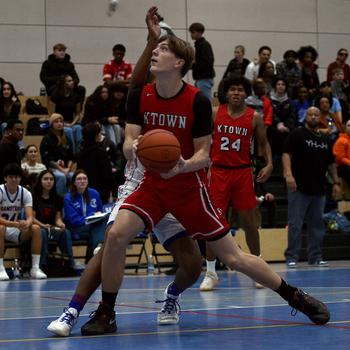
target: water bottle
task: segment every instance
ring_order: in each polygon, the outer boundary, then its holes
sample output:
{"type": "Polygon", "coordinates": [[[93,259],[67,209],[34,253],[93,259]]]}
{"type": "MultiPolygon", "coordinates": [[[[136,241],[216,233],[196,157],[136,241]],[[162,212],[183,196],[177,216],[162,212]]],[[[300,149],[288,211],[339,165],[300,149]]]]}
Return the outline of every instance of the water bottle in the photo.
{"type": "Polygon", "coordinates": [[[20,279],[21,275],[21,273],[18,259],[15,259],[14,262],[14,267],[12,268],[13,274],[13,278],[16,279],[20,279]]]}
{"type": "Polygon", "coordinates": [[[155,271],[154,260],[154,258],[152,254],[151,253],[148,257],[147,266],[147,272],[149,275],[153,275],[155,271]]]}

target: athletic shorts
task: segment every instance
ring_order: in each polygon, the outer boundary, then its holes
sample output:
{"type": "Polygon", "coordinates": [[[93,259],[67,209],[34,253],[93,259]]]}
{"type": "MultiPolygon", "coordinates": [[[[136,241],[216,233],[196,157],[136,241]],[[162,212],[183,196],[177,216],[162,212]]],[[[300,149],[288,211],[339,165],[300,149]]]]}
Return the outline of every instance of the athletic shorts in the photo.
{"type": "Polygon", "coordinates": [[[177,175],[171,179],[166,180],[158,176],[152,175],[146,171],[144,178],[134,192],[128,196],[120,207],[122,209],[127,209],[136,213],[144,220],[147,231],[153,231],[154,228],[167,213],[171,213],[183,226],[191,237],[195,239],[215,240],[225,235],[229,230],[229,226],[220,212],[215,210],[208,195],[207,186],[204,171],[201,175],[197,172],[177,175]]]}
{"type": "Polygon", "coordinates": [[[20,241],[20,235],[21,233],[19,229],[15,227],[6,227],[5,240],[5,241],[12,242],[18,244],[20,241]]]}
{"type": "Polygon", "coordinates": [[[254,184],[252,168],[230,169],[212,166],[209,184],[209,188],[212,201],[216,208],[220,208],[224,215],[230,205],[238,211],[250,210],[256,208],[256,196],[254,188],[254,184]]]}
{"type": "MultiPolygon", "coordinates": [[[[157,224],[153,230],[153,232],[161,244],[169,251],[169,245],[175,240],[181,237],[187,236],[187,233],[184,228],[171,214],[167,213],[161,221],[157,224]]],[[[125,198],[122,198],[115,204],[109,217],[108,221],[107,226],[113,224],[118,213],[121,205],[123,204],[125,198]]]]}

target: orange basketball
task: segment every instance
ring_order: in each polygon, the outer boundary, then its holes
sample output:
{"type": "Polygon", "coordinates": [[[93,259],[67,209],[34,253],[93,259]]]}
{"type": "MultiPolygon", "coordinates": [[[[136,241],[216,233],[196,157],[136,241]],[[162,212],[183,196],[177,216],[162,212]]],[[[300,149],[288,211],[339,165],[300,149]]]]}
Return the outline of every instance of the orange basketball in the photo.
{"type": "Polygon", "coordinates": [[[148,170],[158,172],[167,172],[177,164],[181,154],[181,149],[179,141],[173,133],[169,131],[161,129],[155,129],[145,133],[138,146],[137,151],[137,156],[144,167],[148,170]]]}

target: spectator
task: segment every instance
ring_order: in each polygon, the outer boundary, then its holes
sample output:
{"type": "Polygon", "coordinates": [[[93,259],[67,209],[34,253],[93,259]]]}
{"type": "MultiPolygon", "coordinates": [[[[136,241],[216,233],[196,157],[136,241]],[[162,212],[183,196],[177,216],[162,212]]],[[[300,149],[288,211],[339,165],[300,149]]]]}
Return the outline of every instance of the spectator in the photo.
{"type": "Polygon", "coordinates": [[[2,172],[6,165],[12,163],[17,163],[20,167],[22,156],[21,151],[17,143],[22,140],[24,133],[24,129],[22,121],[15,119],[11,119],[7,121],[7,125],[4,131],[4,135],[0,143],[0,176],[3,177],[2,172]]]}
{"type": "Polygon", "coordinates": [[[308,98],[309,97],[307,88],[303,86],[300,86],[297,90],[297,98],[294,100],[292,102],[296,112],[298,126],[302,126],[304,123],[305,118],[307,109],[311,106],[310,105],[308,98]]]}
{"type": "Polygon", "coordinates": [[[1,84],[0,107],[0,114],[1,134],[6,126],[8,120],[13,119],[18,119],[21,107],[21,104],[17,96],[16,92],[12,83],[8,82],[4,82],[1,84]]]}
{"type": "Polygon", "coordinates": [[[122,132],[120,126],[118,125],[119,121],[119,117],[117,115],[113,114],[112,101],[109,90],[107,86],[99,85],[95,90],[93,94],[89,96],[86,102],[84,110],[84,116],[82,122],[83,126],[89,123],[98,121],[102,125],[103,131],[110,140],[117,144],[121,142],[121,136],[122,132]]]}
{"type": "Polygon", "coordinates": [[[275,77],[274,72],[274,67],[273,62],[269,61],[265,63],[262,63],[259,68],[258,77],[264,81],[266,88],[266,94],[269,95],[273,88],[274,78],[275,77]]]}
{"type": "Polygon", "coordinates": [[[40,145],[40,151],[42,160],[46,167],[52,170],[56,179],[56,189],[58,194],[62,196],[67,192],[67,182],[72,174],[71,172],[74,164],[73,161],[73,153],[72,148],[67,139],[63,127],[63,117],[59,114],[55,113],[50,116],[50,128],[48,133],[43,138],[40,145]]]}
{"type": "Polygon", "coordinates": [[[70,55],[65,52],[67,48],[63,43],[58,43],[53,46],[53,53],[49,55],[47,60],[43,62],[41,69],[40,75],[40,79],[45,86],[48,96],[51,96],[56,87],[57,83],[62,76],[67,75],[71,76],[74,82],[74,87],[75,91],[79,97],[80,102],[83,102],[85,95],[85,88],[79,85],[79,78],[74,66],[70,59],[71,59],[70,55]]]}
{"type": "Polygon", "coordinates": [[[127,86],[129,85],[132,72],[132,67],[130,63],[128,63],[123,59],[125,55],[126,49],[124,45],[120,44],[116,44],[113,48],[113,56],[114,58],[104,65],[103,70],[103,81],[108,84],[119,81],[118,82],[127,86]]]}
{"type": "Polygon", "coordinates": [[[327,95],[319,95],[315,100],[315,105],[320,111],[320,116],[319,120],[318,131],[323,134],[328,135],[331,143],[333,145],[340,132],[343,130],[341,121],[337,118],[338,117],[330,112],[332,104],[332,98],[327,95]]]}
{"type": "Polygon", "coordinates": [[[344,91],[346,86],[344,82],[344,72],[342,68],[337,68],[333,69],[333,79],[331,82],[331,89],[333,97],[338,98],[336,99],[340,100],[346,101],[346,96],[344,91]]]}
{"type": "Polygon", "coordinates": [[[286,81],[288,85],[288,89],[287,91],[288,97],[292,99],[296,97],[297,88],[301,85],[302,81],[302,74],[300,66],[295,62],[298,58],[297,52],[293,50],[287,50],[284,54],[283,58],[285,59],[281,62],[277,63],[276,67],[277,75],[283,77],[286,81]]]}
{"type": "Polygon", "coordinates": [[[67,227],[71,232],[73,240],[77,240],[84,239],[88,240],[88,244],[85,261],[86,264],[93,255],[93,252],[99,243],[103,242],[104,238],[104,231],[106,223],[106,219],[103,219],[90,224],[84,224],[87,217],[103,211],[102,204],[99,193],[94,189],[88,187],[88,178],[86,174],[83,170],[77,170],[72,177],[71,190],[64,196],[64,221],[67,227]]]}
{"type": "Polygon", "coordinates": [[[212,90],[214,83],[215,72],[214,69],[214,54],[212,48],[210,44],[203,36],[205,29],[204,25],[200,23],[192,23],[189,28],[192,40],[194,40],[195,52],[195,60],[192,66],[192,72],[193,78],[195,82],[195,86],[200,89],[205,96],[211,101],[212,97],[212,90]]]}
{"type": "Polygon", "coordinates": [[[298,54],[299,62],[302,72],[302,80],[303,84],[309,91],[310,96],[314,96],[319,86],[319,79],[317,71],[318,70],[318,66],[315,62],[318,56],[318,53],[314,47],[310,46],[304,46],[299,49],[298,54]]]}
{"type": "Polygon", "coordinates": [[[38,162],[38,157],[39,151],[37,147],[38,146],[31,144],[33,145],[28,145],[25,150],[25,160],[21,165],[23,172],[25,185],[32,189],[37,177],[42,171],[46,170],[46,166],[43,164],[38,162]]]}
{"type": "Polygon", "coordinates": [[[304,126],[293,130],[288,137],[284,148],[284,152],[282,157],[284,174],[288,190],[288,246],[285,252],[286,262],[288,268],[296,268],[299,257],[299,252],[301,245],[301,234],[305,218],[307,222],[308,244],[308,264],[324,267],[329,265],[322,257],[321,246],[325,232],[323,220],[323,215],[325,203],[325,194],[326,172],[328,171],[334,181],[333,192],[334,197],[340,197],[340,184],[336,169],[332,148],[326,135],[323,135],[318,132],[318,126],[320,119],[320,112],[318,108],[314,107],[310,107],[307,112],[304,126]]]}
{"type": "Polygon", "coordinates": [[[51,99],[49,106],[49,113],[50,115],[54,112],[62,115],[64,120],[64,129],[67,136],[71,141],[73,145],[73,153],[77,150],[82,137],[81,132],[81,127],[80,123],[81,119],[82,103],[79,96],[76,92],[74,88],[74,82],[72,77],[68,75],[63,75],[58,81],[55,89],[52,94],[51,99]]]}
{"type": "Polygon", "coordinates": [[[292,103],[287,94],[287,83],[285,79],[281,77],[277,77],[274,82],[273,89],[270,95],[271,100],[273,108],[273,124],[269,131],[271,142],[272,154],[280,156],[282,153],[282,148],[285,140],[288,135],[297,125],[297,120],[294,108],[292,103]]]}
{"type": "Polygon", "coordinates": [[[259,69],[261,64],[266,63],[271,60],[275,68],[275,62],[270,59],[272,51],[270,47],[268,46],[262,46],[261,48],[260,46],[258,53],[259,57],[258,60],[253,60],[255,61],[250,62],[246,69],[245,73],[245,77],[251,81],[251,82],[255,81],[258,77],[259,69]]]}
{"type": "Polygon", "coordinates": [[[237,77],[244,76],[246,69],[250,62],[248,59],[244,58],[245,51],[245,47],[242,45],[237,45],[234,50],[234,58],[230,60],[224,73],[221,81],[218,88],[218,94],[219,102],[222,104],[226,102],[226,96],[224,95],[223,88],[223,80],[228,77],[237,77]]]}
{"type": "Polygon", "coordinates": [[[42,240],[43,241],[41,254],[40,265],[47,266],[48,248],[49,241],[53,241],[57,242],[60,251],[69,258],[72,268],[79,270],[83,269],[86,267],[77,261],[75,261],[73,257],[72,240],[70,231],[66,229],[65,225],[62,219],[63,198],[57,195],[55,184],[55,177],[51,170],[44,170],[39,175],[36,183],[33,189],[33,222],[41,228],[42,240]]]}
{"type": "Polygon", "coordinates": [[[330,82],[333,78],[333,72],[335,68],[342,68],[344,73],[344,83],[346,84],[350,84],[350,67],[346,62],[347,59],[349,54],[348,55],[348,50],[344,48],[342,48],[338,50],[336,59],[334,62],[330,63],[327,69],[327,81],[330,82]]]}
{"type": "Polygon", "coordinates": [[[246,101],[246,105],[252,108],[259,113],[263,120],[265,126],[271,126],[273,118],[273,110],[270,98],[266,94],[266,85],[262,79],[258,79],[253,82],[252,86],[253,90],[253,94],[247,97],[246,101]]]}
{"type": "Polygon", "coordinates": [[[30,272],[30,276],[35,279],[46,279],[47,277],[39,267],[41,246],[42,242],[39,225],[33,224],[32,195],[28,190],[19,185],[21,180],[22,172],[21,168],[17,163],[7,164],[3,172],[5,184],[0,185],[0,280],[8,280],[9,278],[3,265],[4,251],[4,246],[5,240],[10,242],[19,243],[24,241],[31,240],[32,264],[30,272]],[[24,218],[22,218],[22,210],[24,213],[24,218]]]}
{"type": "Polygon", "coordinates": [[[85,171],[89,179],[90,186],[99,192],[103,204],[107,204],[111,195],[116,189],[116,185],[112,170],[112,166],[109,160],[107,152],[100,143],[101,133],[101,128],[99,124],[91,122],[85,125],[83,129],[83,140],[81,149],[77,157],[77,167],[85,171]]]}

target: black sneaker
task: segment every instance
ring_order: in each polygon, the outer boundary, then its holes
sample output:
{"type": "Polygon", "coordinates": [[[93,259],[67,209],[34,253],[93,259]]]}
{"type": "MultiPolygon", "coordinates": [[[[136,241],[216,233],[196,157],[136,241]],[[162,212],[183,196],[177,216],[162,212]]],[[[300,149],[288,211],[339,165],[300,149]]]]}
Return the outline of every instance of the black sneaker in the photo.
{"type": "Polygon", "coordinates": [[[326,305],[320,301],[313,297],[309,295],[300,289],[296,289],[293,297],[291,301],[289,301],[289,305],[293,308],[292,315],[295,316],[297,310],[303,313],[308,316],[311,321],[318,325],[323,325],[327,323],[330,318],[330,314],[328,309],[326,305]]]}
{"type": "Polygon", "coordinates": [[[100,303],[98,309],[90,314],[90,320],[84,324],[81,328],[81,335],[100,335],[108,333],[115,333],[117,329],[114,310],[108,305],[104,303],[100,303]]]}

